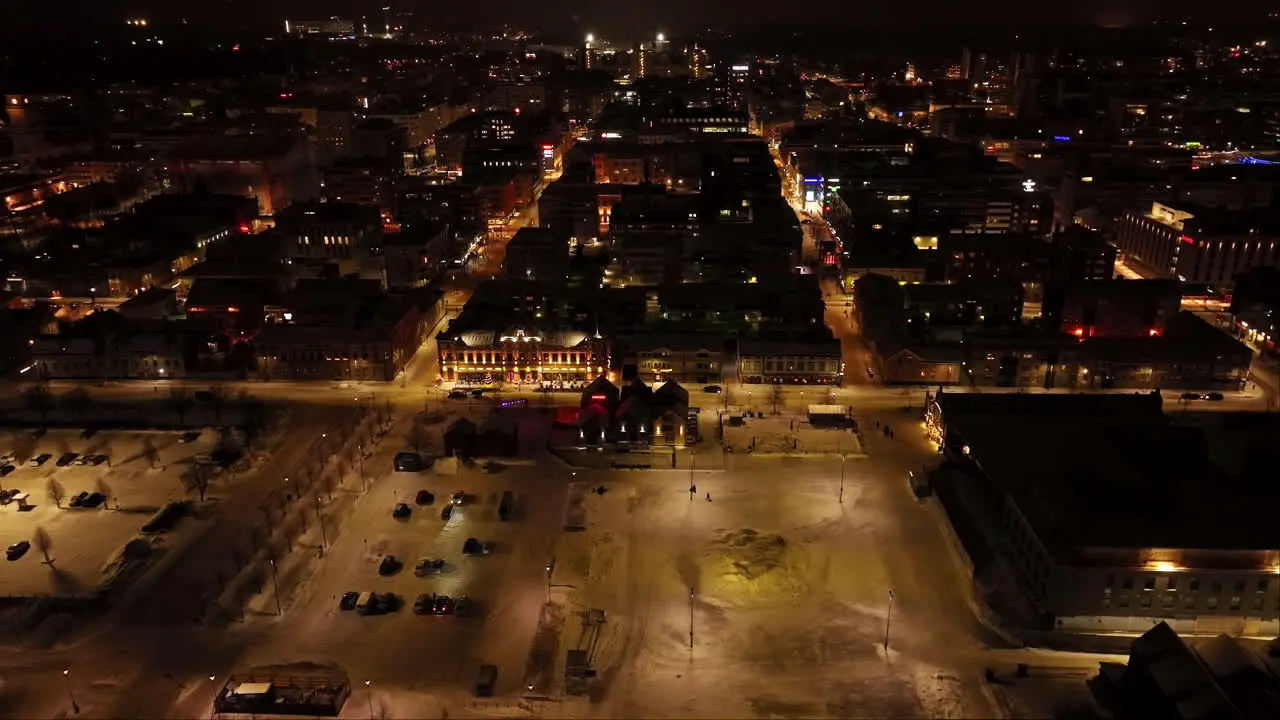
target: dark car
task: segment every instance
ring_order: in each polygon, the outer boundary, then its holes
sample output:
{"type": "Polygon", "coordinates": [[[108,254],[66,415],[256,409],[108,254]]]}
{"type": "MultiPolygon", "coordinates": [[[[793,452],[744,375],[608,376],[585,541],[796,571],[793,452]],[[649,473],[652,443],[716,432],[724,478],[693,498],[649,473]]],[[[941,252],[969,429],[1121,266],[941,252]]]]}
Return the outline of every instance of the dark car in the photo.
{"type": "Polygon", "coordinates": [[[442,507],[440,515],[441,519],[447,522],[451,519],[455,505],[451,504],[447,504],[442,507]]]}
{"type": "Polygon", "coordinates": [[[48,453],[43,453],[28,461],[28,464],[33,467],[37,467],[41,466],[52,459],[52,455],[48,453]]]}
{"type": "Polygon", "coordinates": [[[466,493],[462,491],[459,491],[452,494],[450,499],[452,504],[457,505],[461,505],[465,503],[466,497],[466,493]]]}
{"type": "Polygon", "coordinates": [[[430,594],[419,594],[415,599],[413,606],[413,613],[419,615],[430,614],[433,612],[435,597],[430,594]]]}
{"type": "Polygon", "coordinates": [[[415,495],[415,504],[422,505],[428,506],[434,504],[434,496],[430,491],[423,489],[425,490],[419,490],[415,495]]]}
{"type": "Polygon", "coordinates": [[[89,497],[89,493],[86,491],[77,494],[72,497],[69,502],[69,507],[76,508],[84,506],[85,500],[89,497]]]}
{"type": "Polygon", "coordinates": [[[416,565],[414,571],[415,576],[420,577],[424,577],[430,574],[443,571],[445,564],[444,559],[422,559],[416,565]]]}
{"type": "Polygon", "coordinates": [[[87,457],[86,460],[87,464],[94,466],[98,466],[108,461],[108,456],[100,454],[95,454],[87,457]]]}
{"type": "Polygon", "coordinates": [[[185,444],[193,442],[200,437],[201,433],[200,431],[190,431],[182,433],[178,440],[179,443],[185,444]]]}
{"type": "Polygon", "coordinates": [[[453,614],[455,609],[455,603],[453,599],[446,595],[439,595],[435,597],[433,605],[433,613],[437,615],[444,615],[453,614]]]}
{"type": "Polygon", "coordinates": [[[464,542],[462,550],[464,555],[473,556],[489,555],[492,551],[492,545],[488,542],[482,542],[473,537],[469,537],[464,542]]]}
{"type": "Polygon", "coordinates": [[[65,467],[72,464],[78,456],[78,453],[70,452],[65,452],[57,460],[55,464],[59,467],[65,467]]]}
{"type": "Polygon", "coordinates": [[[515,499],[514,495],[512,491],[504,491],[501,497],[498,508],[498,515],[500,520],[505,522],[510,520],[514,509],[515,499]]]}
{"type": "Polygon", "coordinates": [[[399,452],[394,457],[393,463],[395,471],[400,472],[421,472],[424,468],[424,463],[422,458],[418,453],[412,452],[399,452]]]}
{"type": "Polygon", "coordinates": [[[409,505],[405,503],[399,503],[394,506],[392,516],[396,519],[408,519],[410,516],[412,511],[409,505]]]}
{"type": "Polygon", "coordinates": [[[22,557],[29,549],[31,545],[29,541],[23,540],[9,546],[6,552],[7,560],[14,561],[22,557]]]}
{"type": "Polygon", "coordinates": [[[400,605],[400,599],[397,594],[389,593],[372,593],[369,600],[362,614],[369,615],[378,615],[393,612],[399,609],[400,605]]]}
{"type": "Polygon", "coordinates": [[[399,572],[402,567],[402,563],[395,555],[385,555],[382,559],[379,565],[378,570],[379,575],[384,576],[390,576],[399,572]]]}
{"type": "Polygon", "coordinates": [[[1201,399],[1201,394],[1194,392],[1186,392],[1181,394],[1180,398],[1183,400],[1196,400],[1201,399]]]}
{"type": "Polygon", "coordinates": [[[482,398],[485,392],[484,389],[474,389],[470,391],[471,397],[476,398],[482,398]]]}
{"type": "Polygon", "coordinates": [[[703,388],[704,393],[714,394],[718,394],[722,392],[721,386],[717,385],[708,385],[703,388]]]}
{"type": "Polygon", "coordinates": [[[0,490],[0,505],[9,505],[17,495],[21,494],[20,490],[16,488],[7,488],[9,489],[0,490]]]}
{"type": "Polygon", "coordinates": [[[105,503],[106,497],[103,493],[97,492],[92,492],[82,500],[81,507],[90,508],[95,508],[105,503]]]}
{"type": "Polygon", "coordinates": [[[462,596],[456,599],[454,607],[454,613],[459,616],[468,616],[474,611],[474,602],[470,600],[467,596],[462,596]]]}
{"type": "Polygon", "coordinates": [[[84,429],[81,434],[81,439],[89,439],[96,435],[99,429],[95,426],[91,426],[84,429]]]}
{"type": "Polygon", "coordinates": [[[480,667],[474,689],[475,696],[480,697],[491,697],[494,692],[498,670],[496,666],[491,664],[485,664],[480,667]]]}
{"type": "Polygon", "coordinates": [[[462,400],[467,398],[467,392],[460,390],[453,390],[448,393],[447,396],[448,399],[458,400],[462,400]]]}
{"type": "Polygon", "coordinates": [[[0,477],[4,477],[11,473],[16,469],[14,465],[10,464],[6,464],[0,468],[0,477]]]}
{"type": "Polygon", "coordinates": [[[1219,392],[1211,392],[1207,393],[1203,396],[1205,400],[1214,401],[1223,401],[1225,398],[1224,394],[1219,392]]]}
{"type": "Polygon", "coordinates": [[[350,592],[345,592],[341,597],[339,605],[341,611],[350,611],[355,610],[360,593],[352,591],[350,592]]]}

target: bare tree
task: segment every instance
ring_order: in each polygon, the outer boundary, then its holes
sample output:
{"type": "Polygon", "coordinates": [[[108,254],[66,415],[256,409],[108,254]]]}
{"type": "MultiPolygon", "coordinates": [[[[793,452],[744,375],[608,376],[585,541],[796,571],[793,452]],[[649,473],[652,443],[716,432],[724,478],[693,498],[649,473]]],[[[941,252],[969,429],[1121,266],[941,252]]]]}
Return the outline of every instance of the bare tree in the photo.
{"type": "Polygon", "coordinates": [[[778,406],[783,403],[783,388],[781,384],[776,382],[770,386],[768,399],[772,406],[772,411],[774,415],[778,414],[778,406]]]}
{"type": "Polygon", "coordinates": [[[48,498],[55,503],[56,507],[61,508],[61,503],[65,496],[65,489],[56,478],[50,477],[47,482],[46,489],[48,498]]]}
{"type": "Polygon", "coordinates": [[[406,444],[419,454],[429,445],[429,435],[423,425],[415,419],[405,436],[406,444]]]}
{"type": "Polygon", "coordinates": [[[160,468],[160,454],[151,435],[145,435],[143,439],[141,454],[151,468],[160,468]]]}
{"type": "Polygon", "coordinates": [[[113,490],[103,477],[99,477],[95,482],[95,492],[99,493],[105,498],[104,503],[104,508],[109,507],[110,500],[113,496],[113,490]]]}
{"type": "Polygon", "coordinates": [[[82,419],[87,412],[92,403],[92,399],[88,391],[83,386],[78,386],[67,393],[63,398],[64,404],[76,415],[82,419]]]}
{"type": "Polygon", "coordinates": [[[30,387],[22,393],[21,399],[24,407],[37,413],[43,425],[46,421],[49,413],[55,405],[54,399],[45,383],[39,383],[30,387]]]}
{"type": "Polygon", "coordinates": [[[51,566],[55,563],[50,554],[53,546],[51,539],[47,532],[41,527],[37,527],[33,534],[32,543],[37,550],[42,554],[44,564],[51,566]]]}
{"type": "Polygon", "coordinates": [[[193,402],[192,396],[182,387],[175,386],[170,388],[166,400],[166,405],[177,417],[179,425],[185,425],[185,417],[193,402]]]}
{"type": "Polygon", "coordinates": [[[229,399],[227,387],[224,384],[216,383],[210,386],[208,400],[213,409],[216,423],[220,423],[222,419],[222,414],[226,407],[229,399]]]}
{"type": "Polygon", "coordinates": [[[184,491],[197,493],[200,501],[204,501],[213,476],[213,467],[206,463],[193,463],[184,470],[180,477],[184,491]]]}
{"type": "Polygon", "coordinates": [[[17,463],[24,463],[35,455],[36,446],[36,440],[31,433],[24,432],[15,434],[13,441],[14,443],[13,450],[17,463]]]}
{"type": "Polygon", "coordinates": [[[244,436],[246,450],[252,450],[253,442],[264,434],[267,428],[269,412],[267,406],[258,398],[252,396],[246,391],[242,391],[238,397],[238,405],[242,415],[240,428],[244,436]]]}

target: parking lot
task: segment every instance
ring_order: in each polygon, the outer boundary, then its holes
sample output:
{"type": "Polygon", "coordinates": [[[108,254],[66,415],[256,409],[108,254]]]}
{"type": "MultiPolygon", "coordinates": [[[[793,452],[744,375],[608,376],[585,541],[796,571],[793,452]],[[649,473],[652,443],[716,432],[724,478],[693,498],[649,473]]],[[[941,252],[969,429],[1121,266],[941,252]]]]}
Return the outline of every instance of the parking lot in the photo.
{"type": "Polygon", "coordinates": [[[499,666],[496,694],[513,693],[520,682],[547,588],[547,565],[559,527],[568,471],[556,464],[498,464],[491,468],[465,467],[456,474],[445,474],[433,469],[418,473],[391,472],[391,457],[398,448],[391,441],[368,461],[370,473],[382,476],[372,490],[357,503],[342,532],[269,639],[255,645],[239,663],[240,667],[290,662],[312,662],[341,665],[357,685],[360,679],[372,679],[379,687],[397,690],[465,695],[481,663],[499,666]],[[394,613],[365,616],[338,608],[343,592],[395,592],[404,604],[394,613]],[[415,615],[411,606],[420,593],[466,596],[476,605],[470,616],[415,615]],[[511,522],[499,521],[497,507],[504,490],[512,490],[517,498],[511,522]],[[468,536],[493,545],[491,555],[466,557],[461,550],[468,536]],[[444,571],[416,578],[413,567],[422,558],[444,559],[444,571]],[[439,513],[454,491],[465,491],[466,500],[445,523],[439,513]],[[402,570],[391,576],[379,576],[378,562],[389,553],[403,561],[402,570]],[[416,505],[415,494],[424,488],[435,494],[433,505],[416,505]],[[393,519],[392,510],[401,501],[413,508],[409,518],[393,519]]]}
{"type": "Polygon", "coordinates": [[[86,437],[78,430],[52,430],[37,437],[29,429],[0,433],[0,454],[15,453],[11,470],[0,481],[9,496],[16,490],[26,495],[25,501],[10,501],[0,507],[0,544],[7,547],[24,540],[34,544],[21,558],[0,563],[0,595],[19,596],[42,595],[86,597],[106,580],[104,571],[128,541],[138,536],[140,527],[166,501],[186,496],[179,482],[180,464],[199,454],[208,453],[213,433],[206,432],[192,442],[181,444],[179,432],[105,432],[86,437]],[[44,554],[34,539],[39,531],[43,531],[52,564],[44,564],[44,554]],[[81,494],[97,494],[92,507],[73,507],[81,494]],[[97,464],[77,464],[79,459],[95,454],[108,457],[97,464]],[[60,488],[62,508],[55,502],[51,487],[60,488]],[[72,452],[76,457],[59,465],[59,459],[72,452]],[[29,461],[47,456],[38,466],[29,461]]]}

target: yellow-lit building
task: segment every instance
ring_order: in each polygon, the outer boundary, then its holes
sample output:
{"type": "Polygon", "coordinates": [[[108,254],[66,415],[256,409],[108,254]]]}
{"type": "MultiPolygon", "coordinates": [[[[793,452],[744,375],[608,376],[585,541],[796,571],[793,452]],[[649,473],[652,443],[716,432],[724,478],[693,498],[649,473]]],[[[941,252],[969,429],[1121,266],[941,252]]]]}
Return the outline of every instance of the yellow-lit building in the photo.
{"type": "Polygon", "coordinates": [[[542,386],[555,389],[582,387],[608,370],[610,345],[606,339],[589,333],[573,330],[549,330],[516,326],[501,331],[475,330],[451,334],[447,332],[437,338],[440,375],[445,381],[460,387],[496,387],[506,384],[542,386]]]}

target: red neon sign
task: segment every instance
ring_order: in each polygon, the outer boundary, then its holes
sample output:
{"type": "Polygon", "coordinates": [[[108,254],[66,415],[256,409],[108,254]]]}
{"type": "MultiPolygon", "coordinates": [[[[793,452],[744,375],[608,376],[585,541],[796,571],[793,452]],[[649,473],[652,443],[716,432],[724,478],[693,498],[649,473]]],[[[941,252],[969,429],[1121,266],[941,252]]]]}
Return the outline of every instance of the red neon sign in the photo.
{"type": "Polygon", "coordinates": [[[600,402],[606,400],[606,395],[602,394],[594,394],[590,396],[591,401],[600,402]]]}
{"type": "Polygon", "coordinates": [[[1194,244],[1194,240],[1191,236],[1182,235],[1180,238],[1181,241],[1188,244],[1194,244]]]}

